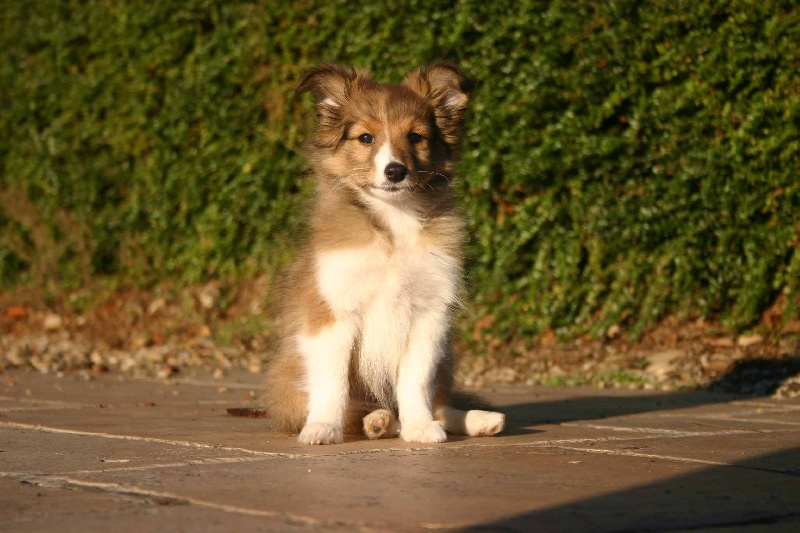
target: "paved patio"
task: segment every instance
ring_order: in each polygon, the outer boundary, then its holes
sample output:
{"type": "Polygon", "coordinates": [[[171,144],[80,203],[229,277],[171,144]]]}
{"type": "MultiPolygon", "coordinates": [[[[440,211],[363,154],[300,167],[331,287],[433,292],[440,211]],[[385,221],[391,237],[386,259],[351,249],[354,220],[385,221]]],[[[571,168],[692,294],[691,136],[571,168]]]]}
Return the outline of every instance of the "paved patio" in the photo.
{"type": "Polygon", "coordinates": [[[495,438],[456,438],[439,445],[410,445],[395,439],[375,442],[354,438],[339,446],[303,447],[291,437],[270,430],[268,419],[229,416],[227,408],[257,406],[258,376],[242,374],[219,380],[202,377],[179,379],[170,383],[113,376],[87,380],[76,374],[62,377],[19,372],[0,373],[0,531],[156,530],[247,531],[341,530],[392,531],[439,529],[502,531],[615,531],[711,528],[800,531],[800,401],[700,393],[664,393],[517,386],[492,390],[483,394],[508,414],[508,432],[495,438]]]}

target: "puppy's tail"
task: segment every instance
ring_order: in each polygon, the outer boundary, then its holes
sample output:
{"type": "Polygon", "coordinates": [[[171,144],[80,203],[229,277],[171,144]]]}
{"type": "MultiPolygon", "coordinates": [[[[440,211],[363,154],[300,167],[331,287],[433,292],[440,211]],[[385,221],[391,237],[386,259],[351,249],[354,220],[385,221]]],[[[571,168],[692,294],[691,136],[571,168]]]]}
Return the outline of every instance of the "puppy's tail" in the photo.
{"type": "Polygon", "coordinates": [[[298,358],[286,357],[280,354],[269,364],[264,383],[265,391],[261,398],[261,404],[266,412],[266,416],[271,419],[276,429],[290,433],[297,433],[303,428],[307,414],[307,394],[299,388],[299,384],[303,378],[302,370],[298,358]]]}
{"type": "Polygon", "coordinates": [[[474,410],[494,411],[498,409],[479,395],[475,393],[462,391],[452,391],[450,398],[450,405],[455,408],[466,411],[474,410]]]}

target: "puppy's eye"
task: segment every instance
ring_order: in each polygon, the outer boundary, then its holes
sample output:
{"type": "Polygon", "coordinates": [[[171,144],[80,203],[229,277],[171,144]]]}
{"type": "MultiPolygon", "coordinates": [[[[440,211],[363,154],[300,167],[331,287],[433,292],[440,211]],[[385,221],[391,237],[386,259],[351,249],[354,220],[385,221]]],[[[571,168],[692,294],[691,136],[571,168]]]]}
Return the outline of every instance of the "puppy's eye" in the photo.
{"type": "Polygon", "coordinates": [[[366,145],[372,144],[374,140],[374,138],[371,134],[367,133],[362,133],[358,138],[359,142],[366,145]]]}
{"type": "Polygon", "coordinates": [[[422,135],[418,133],[414,132],[408,134],[407,138],[411,144],[416,144],[420,143],[423,139],[422,135]]]}

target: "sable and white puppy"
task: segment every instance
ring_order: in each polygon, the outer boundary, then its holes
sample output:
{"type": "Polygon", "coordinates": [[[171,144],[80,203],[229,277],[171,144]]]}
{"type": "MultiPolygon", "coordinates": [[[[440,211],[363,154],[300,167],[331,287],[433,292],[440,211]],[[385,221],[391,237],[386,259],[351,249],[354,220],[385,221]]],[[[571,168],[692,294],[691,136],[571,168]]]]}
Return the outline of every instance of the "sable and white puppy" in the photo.
{"type": "Polygon", "coordinates": [[[369,438],[397,436],[412,442],[445,442],[446,434],[491,435],[502,430],[505,419],[502,413],[476,410],[462,411],[450,406],[453,364],[450,342],[452,315],[459,302],[462,274],[462,243],[464,224],[456,206],[452,186],[460,133],[469,96],[469,83],[454,65],[439,63],[411,72],[400,85],[376,83],[369,73],[326,64],[309,70],[299,82],[296,93],[310,92],[316,101],[318,124],[308,150],[318,180],[309,240],[285,280],[282,321],[283,343],[267,374],[265,403],[269,415],[289,432],[299,431],[298,441],[310,444],[342,443],[344,433],[364,431],[369,438]]]}

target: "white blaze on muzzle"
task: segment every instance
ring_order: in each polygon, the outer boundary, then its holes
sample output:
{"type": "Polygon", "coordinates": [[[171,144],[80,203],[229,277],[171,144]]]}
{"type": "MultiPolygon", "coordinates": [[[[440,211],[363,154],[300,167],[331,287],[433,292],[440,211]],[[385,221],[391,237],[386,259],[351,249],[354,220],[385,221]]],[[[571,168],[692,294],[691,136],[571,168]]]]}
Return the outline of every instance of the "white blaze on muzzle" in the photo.
{"type": "Polygon", "coordinates": [[[379,149],[375,155],[374,162],[374,169],[373,182],[376,187],[381,188],[392,188],[404,180],[407,174],[407,169],[398,159],[393,153],[389,142],[385,142],[379,149]]]}

